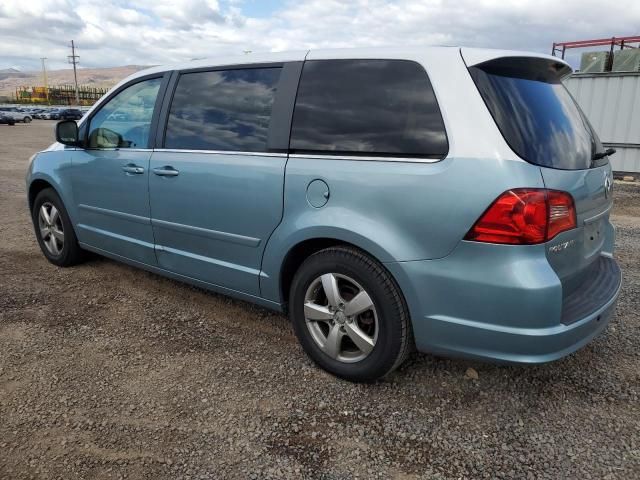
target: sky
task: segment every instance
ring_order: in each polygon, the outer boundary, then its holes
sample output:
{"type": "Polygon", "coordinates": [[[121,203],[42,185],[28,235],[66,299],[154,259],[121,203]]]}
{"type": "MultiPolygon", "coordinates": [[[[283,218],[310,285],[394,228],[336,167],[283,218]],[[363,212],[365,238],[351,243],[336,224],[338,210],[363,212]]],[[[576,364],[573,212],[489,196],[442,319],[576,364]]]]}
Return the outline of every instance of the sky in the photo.
{"type": "MultiPolygon", "coordinates": [[[[552,42],[640,34],[640,0],[502,0],[344,0],[0,0],[0,69],[12,67],[27,70],[40,70],[40,57],[47,57],[48,69],[68,68],[69,43],[72,38],[77,45],[81,68],[129,65],[153,65],[253,51],[277,51],[327,47],[398,45],[454,45],[536,51],[550,53],[552,42]]],[[[575,67],[579,64],[579,50],[567,57],[575,67]]]]}

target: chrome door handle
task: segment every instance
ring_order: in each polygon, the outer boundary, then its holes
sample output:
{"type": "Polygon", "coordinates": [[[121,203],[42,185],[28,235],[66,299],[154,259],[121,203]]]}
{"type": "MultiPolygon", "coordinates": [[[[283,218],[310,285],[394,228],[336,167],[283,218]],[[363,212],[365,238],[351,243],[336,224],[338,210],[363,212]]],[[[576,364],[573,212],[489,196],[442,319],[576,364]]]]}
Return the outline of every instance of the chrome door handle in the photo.
{"type": "Polygon", "coordinates": [[[175,176],[179,175],[179,171],[170,166],[166,166],[159,168],[155,168],[151,171],[155,174],[159,176],[175,176]]]}
{"type": "Polygon", "coordinates": [[[125,173],[134,174],[143,174],[145,169],[134,164],[127,164],[123,166],[122,165],[122,169],[125,173]]]}

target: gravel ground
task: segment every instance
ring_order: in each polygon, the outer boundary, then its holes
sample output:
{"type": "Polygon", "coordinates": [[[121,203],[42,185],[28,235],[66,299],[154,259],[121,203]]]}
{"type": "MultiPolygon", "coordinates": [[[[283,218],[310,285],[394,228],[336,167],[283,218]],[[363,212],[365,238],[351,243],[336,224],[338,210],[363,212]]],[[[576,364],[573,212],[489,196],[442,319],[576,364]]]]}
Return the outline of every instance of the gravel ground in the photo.
{"type": "Polygon", "coordinates": [[[53,122],[35,121],[31,125],[0,126],[0,444],[0,478],[128,478],[169,479],[192,478],[490,478],[538,478],[623,479],[640,478],[640,314],[640,186],[616,183],[617,200],[613,217],[618,229],[618,259],[623,269],[624,283],[615,318],[606,332],[580,352],[552,364],[533,367],[506,367],[416,354],[388,380],[372,385],[354,385],[335,379],[312,365],[302,352],[285,317],[242,302],[216,295],[100,258],[71,269],[59,269],[46,262],[37,247],[26,209],[24,174],[29,155],[51,142],[53,122]]]}

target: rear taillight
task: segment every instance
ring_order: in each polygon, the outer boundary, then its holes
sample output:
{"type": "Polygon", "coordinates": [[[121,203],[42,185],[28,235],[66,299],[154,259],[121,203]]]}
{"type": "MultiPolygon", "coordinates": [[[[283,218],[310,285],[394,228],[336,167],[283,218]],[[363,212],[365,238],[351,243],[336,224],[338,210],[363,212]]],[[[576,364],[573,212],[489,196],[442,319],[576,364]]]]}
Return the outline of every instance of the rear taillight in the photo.
{"type": "Polygon", "coordinates": [[[576,213],[573,198],[569,193],[555,190],[518,188],[505,192],[497,198],[479,219],[467,234],[465,240],[490,243],[509,244],[536,244],[546,242],[562,232],[576,227],[576,213]]]}

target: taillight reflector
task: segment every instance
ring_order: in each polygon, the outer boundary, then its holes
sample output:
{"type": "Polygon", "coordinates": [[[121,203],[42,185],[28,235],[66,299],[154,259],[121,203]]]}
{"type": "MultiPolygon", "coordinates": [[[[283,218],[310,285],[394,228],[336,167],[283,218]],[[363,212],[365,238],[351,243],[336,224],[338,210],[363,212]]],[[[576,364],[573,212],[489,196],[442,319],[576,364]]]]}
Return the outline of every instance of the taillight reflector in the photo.
{"type": "Polygon", "coordinates": [[[490,243],[527,245],[547,242],[561,232],[577,227],[575,206],[572,196],[566,192],[544,189],[534,189],[521,188],[509,190],[500,195],[482,215],[467,234],[465,240],[490,243]]]}

